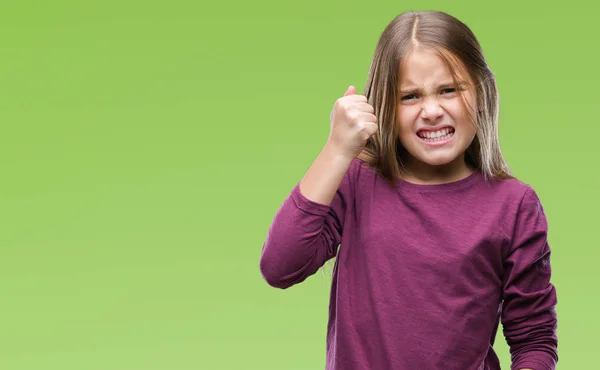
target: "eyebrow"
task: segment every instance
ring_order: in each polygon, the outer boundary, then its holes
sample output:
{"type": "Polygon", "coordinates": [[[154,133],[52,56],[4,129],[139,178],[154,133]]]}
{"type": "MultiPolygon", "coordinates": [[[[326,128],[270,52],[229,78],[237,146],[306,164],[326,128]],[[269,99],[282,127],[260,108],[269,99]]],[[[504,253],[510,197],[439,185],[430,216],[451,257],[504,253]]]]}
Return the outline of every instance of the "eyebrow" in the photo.
{"type": "MultiPolygon", "coordinates": [[[[457,83],[451,82],[446,83],[442,84],[436,86],[436,90],[441,89],[459,87],[459,88],[463,87],[466,83],[463,81],[458,81],[457,83]]],[[[424,90],[421,88],[410,88],[408,89],[401,89],[400,92],[402,94],[412,94],[417,92],[421,92],[424,90]]]]}

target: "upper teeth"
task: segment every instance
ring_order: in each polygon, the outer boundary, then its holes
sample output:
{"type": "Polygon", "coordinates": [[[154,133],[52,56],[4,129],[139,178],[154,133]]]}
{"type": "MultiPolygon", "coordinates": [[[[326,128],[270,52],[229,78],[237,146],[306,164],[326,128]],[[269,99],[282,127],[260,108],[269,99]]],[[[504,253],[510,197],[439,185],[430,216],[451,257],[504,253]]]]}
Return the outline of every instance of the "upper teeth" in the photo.
{"type": "Polygon", "coordinates": [[[431,138],[437,138],[446,135],[452,131],[450,128],[446,128],[441,130],[435,131],[429,131],[421,132],[418,134],[422,137],[431,138]]]}

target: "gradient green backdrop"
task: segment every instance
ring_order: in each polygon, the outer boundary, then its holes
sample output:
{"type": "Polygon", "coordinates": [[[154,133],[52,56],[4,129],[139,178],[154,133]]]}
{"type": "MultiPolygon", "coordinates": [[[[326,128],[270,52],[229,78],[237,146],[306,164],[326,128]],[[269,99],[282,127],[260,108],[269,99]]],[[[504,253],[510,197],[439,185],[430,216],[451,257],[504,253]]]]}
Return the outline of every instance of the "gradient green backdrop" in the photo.
{"type": "MultiPolygon", "coordinates": [[[[375,43],[386,24],[403,10],[440,9],[459,17],[474,30],[498,79],[501,96],[501,139],[503,151],[515,173],[539,192],[549,220],[555,284],[559,294],[559,369],[597,368],[599,242],[596,234],[599,178],[598,59],[594,44],[600,29],[590,2],[571,1],[550,6],[543,2],[372,1],[228,2],[109,0],[111,1],[3,1],[0,7],[0,322],[0,370],[58,370],[323,369],[329,276],[318,274],[290,290],[275,290],[262,281],[258,265],[261,248],[274,213],[316,156],[328,136],[330,108],[351,83],[362,92],[375,43]]],[[[500,335],[496,346],[505,369],[509,366],[508,348],[500,335]]]]}

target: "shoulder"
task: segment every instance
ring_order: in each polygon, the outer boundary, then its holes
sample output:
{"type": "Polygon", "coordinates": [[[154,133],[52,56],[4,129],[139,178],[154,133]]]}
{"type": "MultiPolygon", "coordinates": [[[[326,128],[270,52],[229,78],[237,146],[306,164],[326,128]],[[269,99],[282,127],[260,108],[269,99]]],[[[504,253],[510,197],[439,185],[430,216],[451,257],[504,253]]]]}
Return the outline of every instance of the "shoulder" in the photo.
{"type": "Polygon", "coordinates": [[[369,162],[358,157],[353,159],[347,172],[346,176],[350,186],[354,193],[372,192],[381,187],[385,184],[383,177],[381,177],[369,162]]]}
{"type": "Polygon", "coordinates": [[[482,207],[482,212],[487,213],[494,213],[498,218],[498,222],[502,225],[505,230],[507,235],[514,235],[515,229],[520,224],[532,222],[540,222],[545,223],[545,213],[538,193],[532,184],[517,178],[501,179],[493,178],[481,182],[475,189],[476,196],[482,207]]]}
{"type": "Polygon", "coordinates": [[[521,225],[533,224],[544,227],[547,227],[546,215],[539,195],[535,188],[531,184],[515,178],[502,180],[490,180],[491,187],[496,189],[497,194],[501,194],[500,198],[504,203],[504,207],[506,211],[507,220],[514,220],[513,224],[513,228],[517,228],[521,225]]]}
{"type": "Polygon", "coordinates": [[[352,184],[356,184],[363,180],[367,177],[376,175],[374,169],[364,160],[357,157],[353,159],[349,167],[345,177],[346,177],[347,181],[351,182],[352,184]]]}
{"type": "Polygon", "coordinates": [[[364,160],[360,158],[357,157],[352,160],[349,170],[353,172],[354,174],[358,175],[362,172],[368,171],[372,172],[373,170],[369,164],[364,160]]]}
{"type": "Polygon", "coordinates": [[[537,192],[532,185],[517,178],[510,178],[508,179],[490,179],[485,182],[488,189],[499,196],[504,201],[518,206],[536,204],[540,203],[540,199],[537,192]]]}

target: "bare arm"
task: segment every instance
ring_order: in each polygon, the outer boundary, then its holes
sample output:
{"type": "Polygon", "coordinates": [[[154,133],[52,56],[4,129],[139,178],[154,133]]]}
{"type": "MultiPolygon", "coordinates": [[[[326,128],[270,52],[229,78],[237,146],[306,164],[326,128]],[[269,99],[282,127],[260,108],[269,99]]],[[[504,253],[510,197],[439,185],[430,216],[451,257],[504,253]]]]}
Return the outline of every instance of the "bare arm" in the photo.
{"type": "Polygon", "coordinates": [[[300,189],[302,194],[307,198],[315,202],[326,205],[330,205],[339,186],[353,159],[338,153],[332,145],[328,144],[323,149],[300,182],[300,189]]]}

